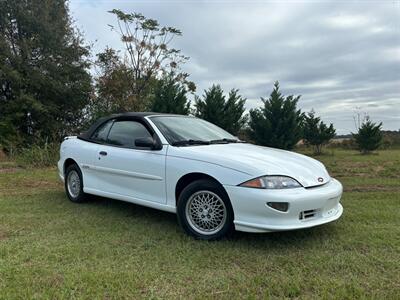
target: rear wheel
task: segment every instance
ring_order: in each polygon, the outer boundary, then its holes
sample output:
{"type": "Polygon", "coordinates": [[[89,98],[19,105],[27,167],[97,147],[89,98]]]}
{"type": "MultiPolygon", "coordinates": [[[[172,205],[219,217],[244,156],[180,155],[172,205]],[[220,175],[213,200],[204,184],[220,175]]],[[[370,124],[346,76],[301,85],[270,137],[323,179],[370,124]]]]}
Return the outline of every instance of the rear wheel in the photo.
{"type": "Polygon", "coordinates": [[[178,220],[183,229],[189,234],[199,239],[210,240],[214,240],[219,239],[229,234],[233,231],[233,211],[228,196],[222,186],[217,183],[210,180],[198,180],[188,185],[182,192],[179,198],[177,210],[178,220]]]}
{"type": "Polygon", "coordinates": [[[83,191],[83,185],[82,174],[80,168],[75,164],[71,164],[73,165],[68,166],[65,173],[65,189],[68,197],[72,202],[79,203],[84,201],[85,199],[85,194],[83,191]]]}

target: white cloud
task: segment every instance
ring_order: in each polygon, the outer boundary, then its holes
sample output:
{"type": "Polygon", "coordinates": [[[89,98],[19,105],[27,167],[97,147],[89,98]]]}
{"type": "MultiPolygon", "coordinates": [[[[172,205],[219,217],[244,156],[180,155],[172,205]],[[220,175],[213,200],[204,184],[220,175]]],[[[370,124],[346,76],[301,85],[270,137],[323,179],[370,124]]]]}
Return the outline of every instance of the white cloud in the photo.
{"type": "Polygon", "coordinates": [[[246,104],[248,109],[262,105],[260,98],[268,96],[275,80],[279,80],[284,94],[302,95],[298,105],[305,110],[315,109],[325,121],[334,123],[340,134],[354,130],[352,117],[357,106],[368,112],[376,121],[382,120],[386,129],[400,129],[400,7],[397,1],[360,2],[346,1],[301,2],[297,1],[284,2],[266,1],[167,1],[148,0],[126,1],[99,1],[71,0],[70,7],[77,26],[85,32],[86,39],[95,43],[94,52],[99,52],[107,45],[119,49],[123,48],[118,36],[110,31],[107,24],[115,24],[115,17],[106,12],[115,8],[142,13],[146,16],[157,19],[163,25],[175,26],[183,31],[183,36],[173,41],[174,45],[192,58],[184,67],[198,87],[198,95],[214,83],[220,83],[224,89],[238,88],[243,96],[248,99],[246,104]]]}
{"type": "Polygon", "coordinates": [[[366,26],[372,22],[373,20],[367,16],[363,15],[349,14],[344,14],[340,13],[340,14],[330,17],[326,19],[326,23],[330,26],[341,29],[346,29],[366,26]]]}

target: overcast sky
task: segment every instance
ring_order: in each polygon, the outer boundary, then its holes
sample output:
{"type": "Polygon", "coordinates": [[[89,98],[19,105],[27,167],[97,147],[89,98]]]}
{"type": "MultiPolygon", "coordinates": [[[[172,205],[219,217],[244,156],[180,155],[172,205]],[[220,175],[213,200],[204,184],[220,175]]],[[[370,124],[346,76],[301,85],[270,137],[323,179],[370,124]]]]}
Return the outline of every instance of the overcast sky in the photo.
{"type": "Polygon", "coordinates": [[[183,68],[197,85],[197,95],[214,83],[219,83],[226,91],[236,87],[247,100],[246,105],[248,109],[262,105],[260,97],[266,97],[270,94],[274,80],[279,80],[282,92],[288,94],[302,95],[298,105],[305,111],[314,110],[326,122],[333,122],[338,134],[345,134],[355,130],[353,117],[357,111],[368,113],[374,121],[382,121],[384,129],[400,130],[400,1],[366,1],[362,2],[338,1],[157,1],[107,1],[71,0],[70,5],[71,13],[76,22],[76,26],[83,32],[87,41],[94,43],[94,53],[101,51],[107,46],[122,50],[122,43],[106,24],[116,24],[116,18],[107,12],[115,7],[126,12],[139,12],[150,18],[157,19],[161,25],[173,26],[182,30],[183,35],[173,41],[173,46],[182,50],[183,54],[190,56],[190,60],[183,68]]]}

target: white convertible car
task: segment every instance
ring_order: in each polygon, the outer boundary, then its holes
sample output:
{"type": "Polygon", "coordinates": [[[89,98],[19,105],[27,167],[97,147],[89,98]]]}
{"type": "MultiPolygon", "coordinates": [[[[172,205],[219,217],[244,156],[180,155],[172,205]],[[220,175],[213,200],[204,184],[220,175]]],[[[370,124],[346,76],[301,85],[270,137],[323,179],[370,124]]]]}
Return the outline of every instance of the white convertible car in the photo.
{"type": "Polygon", "coordinates": [[[264,232],[290,230],[312,227],[336,220],[342,215],[343,207],[339,202],[342,194],[342,185],[329,175],[323,164],[309,157],[291,152],[245,143],[213,124],[194,117],[151,113],[124,113],[100,119],[86,132],[78,136],[67,137],[61,145],[58,169],[69,199],[74,202],[83,202],[87,193],[134,203],[170,212],[177,213],[179,223],[188,234],[201,239],[219,239],[234,230],[250,232],[264,232]]]}

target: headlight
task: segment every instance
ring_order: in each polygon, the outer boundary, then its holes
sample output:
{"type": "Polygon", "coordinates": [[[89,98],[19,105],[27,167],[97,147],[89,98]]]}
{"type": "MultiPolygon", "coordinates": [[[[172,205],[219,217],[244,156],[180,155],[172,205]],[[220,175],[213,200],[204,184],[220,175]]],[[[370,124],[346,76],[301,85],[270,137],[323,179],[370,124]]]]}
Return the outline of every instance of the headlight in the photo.
{"type": "Polygon", "coordinates": [[[301,184],[294,179],[290,177],[284,176],[262,176],[264,177],[260,177],[244,182],[238,186],[254,188],[269,189],[285,189],[296,188],[301,187],[301,184]]]}

